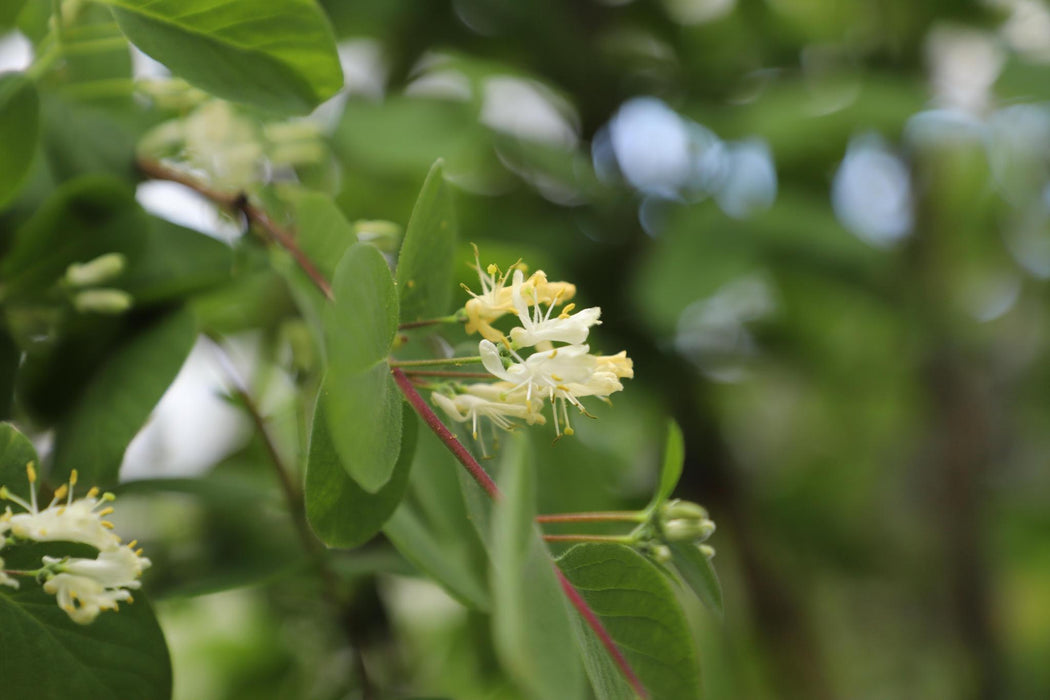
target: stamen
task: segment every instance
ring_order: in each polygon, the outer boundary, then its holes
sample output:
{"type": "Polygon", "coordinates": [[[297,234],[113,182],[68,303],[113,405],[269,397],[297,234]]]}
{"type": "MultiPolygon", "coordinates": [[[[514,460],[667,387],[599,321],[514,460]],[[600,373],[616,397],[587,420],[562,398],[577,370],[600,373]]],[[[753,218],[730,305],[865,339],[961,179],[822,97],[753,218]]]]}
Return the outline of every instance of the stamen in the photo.
{"type": "Polygon", "coordinates": [[[97,486],[90,488],[85,497],[89,499],[95,499],[98,495],[100,491],[98,487],[97,486]]]}

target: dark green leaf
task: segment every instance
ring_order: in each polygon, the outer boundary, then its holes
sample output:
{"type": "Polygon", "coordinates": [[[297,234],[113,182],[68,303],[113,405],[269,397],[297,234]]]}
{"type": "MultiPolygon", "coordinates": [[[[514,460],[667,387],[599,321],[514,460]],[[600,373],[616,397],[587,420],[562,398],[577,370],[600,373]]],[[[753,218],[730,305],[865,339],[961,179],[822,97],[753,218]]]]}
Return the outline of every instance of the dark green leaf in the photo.
{"type": "MultiPolygon", "coordinates": [[[[563,572],[598,616],[651,696],[663,700],[693,700],[700,697],[701,689],[697,650],[682,609],[665,577],[646,559],[629,547],[605,543],[586,543],[574,547],[558,560],[563,572]]],[[[597,664],[587,664],[592,676],[597,664]]],[[[588,654],[598,650],[587,644],[588,654]]]]}
{"type": "Polygon", "coordinates": [[[447,313],[453,290],[453,269],[457,235],[449,188],[444,179],[442,163],[439,159],[431,168],[412,213],[400,251],[397,270],[397,282],[399,286],[402,322],[438,317],[447,313]]]}
{"type": "Polygon", "coordinates": [[[652,504],[659,505],[669,498],[677,485],[682,473],[684,458],[684,443],[681,430],[675,421],[671,421],[668,426],[667,438],[665,444],[663,459],[658,490],[653,499],[652,504]]]}
{"type": "Polygon", "coordinates": [[[29,492],[30,486],[27,475],[26,467],[28,463],[32,462],[39,468],[39,462],[37,453],[31,442],[18,430],[11,423],[0,423],[0,486],[7,486],[13,494],[25,498],[29,492]]]}
{"type": "Polygon", "coordinates": [[[43,145],[47,163],[54,178],[61,181],[84,175],[110,174],[132,183],[137,176],[134,160],[136,144],[140,127],[133,119],[135,113],[130,109],[124,112],[102,108],[98,105],[79,102],[51,93],[42,93],[43,145]]]}
{"type": "Polygon", "coordinates": [[[0,151],[0,208],[7,204],[18,192],[27,177],[36,150],[39,126],[39,101],[34,83],[19,73],[0,73],[0,143],[5,144],[0,151]]]}
{"type": "Polygon", "coordinates": [[[416,420],[408,403],[403,403],[402,445],[394,471],[389,481],[373,495],[359,487],[348,474],[350,469],[344,467],[331,441],[323,401],[318,401],[314,418],[305,478],[305,497],[306,513],[311,526],[320,539],[332,547],[355,547],[365,543],[377,533],[397,508],[407,489],[412,461],[415,454],[416,420]]]}
{"type": "MultiPolygon", "coordinates": [[[[21,578],[20,589],[0,588],[0,630],[4,651],[0,658],[0,675],[3,679],[3,696],[13,698],[61,698],[71,700],[95,700],[99,698],[118,698],[130,700],[162,700],[171,696],[171,665],[163,635],[146,597],[137,591],[134,603],[121,605],[119,612],[105,611],[91,624],[82,625],[72,622],[56,601],[32,580],[21,578]]],[[[4,548],[5,564],[11,567],[38,567],[42,555],[67,555],[72,545],[64,543],[47,543],[4,548]]]]}
{"type": "Polygon", "coordinates": [[[496,650],[502,662],[520,686],[534,698],[577,698],[583,695],[583,677],[579,654],[573,642],[572,624],[567,602],[556,578],[551,557],[534,523],[535,483],[527,441],[519,434],[507,440],[504,449],[501,485],[504,497],[493,507],[491,588],[493,596],[493,628],[496,650]]]}
{"type": "Polygon", "coordinates": [[[348,248],[357,241],[356,232],[330,196],[316,192],[308,191],[295,196],[294,201],[296,220],[297,243],[306,256],[317,265],[318,270],[328,279],[334,278],[336,268],[348,248]]]}
{"type": "Polygon", "coordinates": [[[0,328],[0,420],[10,417],[14,391],[15,379],[20,360],[21,352],[6,328],[0,328]]]}
{"type": "Polygon", "coordinates": [[[720,619],[724,616],[723,601],[721,587],[716,572],[708,557],[704,555],[696,544],[684,542],[668,543],[672,553],[674,566],[685,581],[704,605],[720,619]]]}
{"type": "Polygon", "coordinates": [[[6,0],[0,7],[0,30],[5,30],[14,26],[19,14],[27,0],[6,0]]]}
{"type": "Polygon", "coordinates": [[[328,363],[326,390],[322,394],[331,437],[342,462],[356,482],[368,492],[375,493],[389,480],[396,464],[401,442],[401,396],[390,375],[386,361],[397,327],[398,309],[396,293],[390,272],[381,254],[373,247],[366,244],[355,244],[346,253],[337,268],[333,283],[334,302],[326,307],[324,317],[328,363]]]}
{"type": "Polygon", "coordinates": [[[313,0],[258,0],[250,3],[237,0],[104,0],[112,9],[124,34],[142,50],[194,85],[225,99],[281,111],[306,112],[339,90],[343,82],[333,34],[326,17],[313,0]]]}
{"type": "Polygon", "coordinates": [[[74,468],[78,469],[84,481],[91,484],[107,485],[115,482],[124,452],[180,369],[196,338],[196,324],[192,314],[186,311],[176,311],[151,322],[115,350],[92,379],[57,429],[55,443],[53,477],[61,481],[74,468]]]}

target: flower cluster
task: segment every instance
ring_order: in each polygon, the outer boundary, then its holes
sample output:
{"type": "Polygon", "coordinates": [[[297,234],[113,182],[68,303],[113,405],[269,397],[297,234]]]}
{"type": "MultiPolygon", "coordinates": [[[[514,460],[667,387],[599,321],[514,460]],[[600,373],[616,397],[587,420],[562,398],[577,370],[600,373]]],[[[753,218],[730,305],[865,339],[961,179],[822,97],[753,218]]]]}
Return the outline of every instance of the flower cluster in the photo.
{"type": "Polygon", "coordinates": [[[95,558],[42,556],[42,566],[37,570],[12,572],[4,570],[0,558],[0,584],[17,588],[19,583],[11,574],[32,575],[42,582],[44,591],[55,596],[60,607],[78,624],[91,623],[102,610],[117,610],[120,602],[133,602],[130,591],[140,587],[139,576],[151,563],[133,543],[125,545],[113,531],[112,523],[102,519],[114,511],[108,504],[116,498],[110,493],[100,494],[98,488],[91,488],[83,498],[74,499],[73,493],[77,480],[76,470],[72,472],[69,482],[57,489],[49,505],[42,509],[38,508],[35,470],[31,462],[27,468],[31,491],[28,501],[12,494],[6,487],[0,487],[0,499],[11,501],[25,510],[15,514],[9,506],[0,517],[0,549],[10,542],[70,542],[87,544],[99,551],[95,558]]]}
{"type": "Polygon", "coordinates": [[[495,381],[450,384],[432,394],[432,400],[452,419],[459,422],[471,421],[473,434],[477,439],[479,418],[487,418],[498,428],[512,429],[518,419],[528,424],[545,423],[544,408],[548,400],[557,436],[573,434],[569,416],[569,405],[589,416],[580,399],[591,396],[606,400],[609,395],[623,389],[621,379],[634,377],[632,362],[623,351],[613,356],[593,355],[586,343],[591,328],[601,323],[599,306],[574,311],[575,304],[564,304],[575,295],[575,286],[565,282],[550,282],[542,271],[536,271],[526,278],[524,266],[518,261],[505,272],[492,264],[483,270],[476,256],[476,266],[481,286],[480,294],[467,289],[472,297],[463,307],[467,333],[480,333],[479,354],[483,366],[495,381]],[[519,324],[506,334],[493,327],[493,322],[508,314],[516,314],[519,324]]]}

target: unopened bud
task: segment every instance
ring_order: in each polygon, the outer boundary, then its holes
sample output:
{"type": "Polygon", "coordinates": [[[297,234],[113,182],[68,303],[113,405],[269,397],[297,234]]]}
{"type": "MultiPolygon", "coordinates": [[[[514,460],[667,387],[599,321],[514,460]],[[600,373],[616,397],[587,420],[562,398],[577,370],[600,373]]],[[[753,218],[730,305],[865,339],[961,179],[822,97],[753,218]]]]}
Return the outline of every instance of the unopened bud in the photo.
{"type": "Polygon", "coordinates": [[[711,546],[704,544],[699,545],[699,549],[702,555],[703,555],[709,560],[713,559],[715,555],[715,549],[711,546]]]}
{"type": "Polygon", "coordinates": [[[689,501],[674,500],[667,503],[662,507],[661,512],[662,517],[666,520],[679,519],[706,519],[709,517],[708,512],[703,506],[689,501]]]}
{"type": "Polygon", "coordinates": [[[65,279],[66,283],[74,287],[93,286],[107,281],[121,274],[126,266],[126,257],[119,253],[108,253],[93,259],[85,263],[72,263],[66,270],[65,279]]]}
{"type": "Polygon", "coordinates": [[[672,553],[669,547],[665,545],[655,545],[650,548],[650,554],[653,559],[661,563],[666,563],[672,560],[672,553]]]}
{"type": "Polygon", "coordinates": [[[383,220],[360,220],[353,223],[354,231],[359,241],[371,243],[383,252],[392,252],[398,249],[402,233],[401,227],[395,223],[383,220]]]}
{"type": "Polygon", "coordinates": [[[663,527],[663,533],[666,539],[671,542],[706,540],[715,530],[715,524],[712,520],[681,519],[675,519],[664,522],[663,527]]]}
{"type": "Polygon", "coordinates": [[[77,293],[73,298],[73,304],[77,311],[82,313],[117,314],[123,313],[133,306],[133,297],[123,290],[115,289],[101,288],[87,290],[77,293]]]}

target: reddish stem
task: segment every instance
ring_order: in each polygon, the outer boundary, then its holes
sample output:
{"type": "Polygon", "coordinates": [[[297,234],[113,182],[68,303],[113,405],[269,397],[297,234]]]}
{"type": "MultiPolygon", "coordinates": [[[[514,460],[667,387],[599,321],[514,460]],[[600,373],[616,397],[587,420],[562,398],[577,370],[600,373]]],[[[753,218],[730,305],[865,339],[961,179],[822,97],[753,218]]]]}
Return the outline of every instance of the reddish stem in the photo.
{"type": "Polygon", "coordinates": [[[563,591],[577,611],[596,635],[627,681],[641,698],[648,698],[648,692],[608,633],[601,621],[560,569],[555,565],[555,571],[563,591]]]}
{"type": "Polygon", "coordinates": [[[153,160],[142,158],[137,161],[137,166],[142,173],[150,178],[169,181],[184,185],[231,212],[240,212],[249,221],[264,231],[268,240],[277,244],[291,254],[298,265],[328,300],[334,299],[330,283],[298,245],[292,232],[280,226],[269,217],[264,210],[251,204],[245,194],[233,194],[212,188],[193,177],[153,160]]]}
{"type": "Polygon", "coordinates": [[[406,373],[412,376],[429,377],[467,378],[486,379],[492,379],[496,378],[492,374],[485,372],[467,372],[445,371],[418,371],[409,369],[406,373]]]}
{"type": "Polygon", "coordinates": [[[397,385],[417,413],[466,469],[483,490],[494,500],[499,500],[501,495],[495,483],[477,461],[442,422],[419,393],[407,375],[400,368],[394,367],[391,371],[397,385]]]}
{"type": "Polygon", "coordinates": [[[626,544],[628,540],[624,536],[602,535],[578,534],[550,534],[543,535],[543,539],[548,542],[601,542],[626,544]]]}
{"type": "Polygon", "coordinates": [[[630,511],[613,511],[611,512],[595,512],[551,514],[539,515],[534,519],[539,523],[560,523],[583,522],[642,522],[643,518],[638,512],[630,511]]]}

